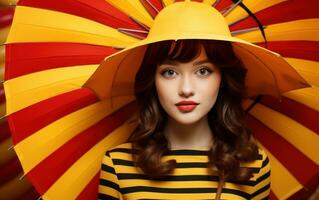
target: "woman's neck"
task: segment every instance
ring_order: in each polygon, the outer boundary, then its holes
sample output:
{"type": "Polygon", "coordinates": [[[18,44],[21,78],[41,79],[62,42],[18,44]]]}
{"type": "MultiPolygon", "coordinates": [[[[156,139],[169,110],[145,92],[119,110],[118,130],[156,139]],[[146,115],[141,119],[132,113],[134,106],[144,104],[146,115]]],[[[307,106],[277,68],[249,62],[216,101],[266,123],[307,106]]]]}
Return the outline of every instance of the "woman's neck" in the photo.
{"type": "Polygon", "coordinates": [[[212,142],[213,134],[208,124],[207,116],[197,122],[193,124],[181,124],[170,118],[168,120],[164,130],[164,134],[168,141],[170,145],[170,149],[206,149],[206,150],[210,149],[212,142]]]}

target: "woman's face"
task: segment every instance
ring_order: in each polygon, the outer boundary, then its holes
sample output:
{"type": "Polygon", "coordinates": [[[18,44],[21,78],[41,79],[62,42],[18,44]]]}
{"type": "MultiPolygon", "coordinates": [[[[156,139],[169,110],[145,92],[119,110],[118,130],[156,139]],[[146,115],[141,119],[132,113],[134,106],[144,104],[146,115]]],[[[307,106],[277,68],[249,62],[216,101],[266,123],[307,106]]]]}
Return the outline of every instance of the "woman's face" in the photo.
{"type": "Polygon", "coordinates": [[[162,64],[157,66],[155,78],[155,84],[160,103],[170,118],[182,124],[192,124],[198,121],[207,115],[207,114],[215,104],[218,94],[221,78],[220,70],[212,63],[208,59],[206,53],[203,47],[201,47],[201,51],[199,56],[191,61],[186,63],[182,63],[174,61],[166,60],[162,64]],[[175,105],[182,101],[192,101],[198,103],[197,105],[180,105],[182,106],[175,105]]]}

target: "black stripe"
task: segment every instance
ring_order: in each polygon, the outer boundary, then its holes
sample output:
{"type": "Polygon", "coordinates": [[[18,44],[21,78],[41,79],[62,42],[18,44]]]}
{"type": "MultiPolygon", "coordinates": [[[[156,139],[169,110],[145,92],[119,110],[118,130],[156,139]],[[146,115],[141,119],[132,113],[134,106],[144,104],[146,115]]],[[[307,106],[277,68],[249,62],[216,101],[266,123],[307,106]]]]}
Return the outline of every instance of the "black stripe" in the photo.
{"type": "MultiPolygon", "coordinates": [[[[153,179],[148,176],[144,174],[121,173],[120,173],[118,175],[118,179],[121,180],[130,180],[134,179],[145,180],[166,181],[212,181],[218,182],[218,180],[219,180],[217,176],[207,175],[183,175],[167,176],[160,178],[153,179]]],[[[259,181],[250,180],[246,181],[241,181],[243,182],[235,181],[228,181],[226,182],[232,183],[249,186],[254,186],[260,182],[261,180],[259,181]]]]}
{"type": "Polygon", "coordinates": [[[130,166],[134,167],[132,166],[135,166],[133,161],[120,159],[113,159],[113,164],[116,165],[130,166]]]}
{"type": "Polygon", "coordinates": [[[260,194],[261,193],[270,189],[270,184],[267,184],[267,185],[261,188],[252,194],[251,197],[252,198],[260,194]]]}
{"type": "Polygon", "coordinates": [[[102,170],[113,174],[116,175],[116,173],[113,167],[107,166],[109,165],[102,164],[101,170],[102,168],[102,170]]]}
{"type": "Polygon", "coordinates": [[[119,191],[119,185],[111,181],[104,179],[100,179],[100,185],[106,186],[114,189],[118,191],[119,191]]]}
{"type": "Polygon", "coordinates": [[[256,181],[251,180],[239,182],[240,181],[226,181],[229,182],[242,185],[254,186],[265,180],[270,177],[270,171],[266,173],[262,176],[256,179],[256,181]]]}
{"type": "MultiPolygon", "coordinates": [[[[180,162],[182,163],[177,163],[176,167],[179,168],[206,168],[208,167],[208,163],[206,162],[180,162]]],[[[125,160],[121,159],[113,159],[113,161],[114,165],[118,165],[129,166],[133,167],[134,166],[134,162],[132,161],[125,160]]]]}
{"type": "Polygon", "coordinates": [[[272,172],[269,171],[263,175],[256,180],[258,183],[263,181],[264,180],[270,177],[270,173],[272,172]]]}
{"type": "Polygon", "coordinates": [[[269,162],[269,160],[267,156],[266,158],[263,162],[261,168],[265,167],[269,162]]]}
{"type": "Polygon", "coordinates": [[[218,181],[218,177],[217,176],[201,175],[179,175],[171,176],[171,175],[160,178],[153,179],[150,177],[144,174],[125,173],[119,173],[118,176],[119,180],[132,179],[154,180],[159,181],[218,181]]]}
{"type": "Polygon", "coordinates": [[[127,148],[115,148],[115,149],[108,151],[111,152],[115,152],[128,153],[132,154],[132,150],[127,148]]]}
{"type": "Polygon", "coordinates": [[[215,189],[217,188],[160,188],[156,187],[140,186],[135,186],[131,187],[128,187],[122,188],[123,194],[126,194],[136,192],[149,192],[168,193],[186,193],[184,194],[193,193],[210,193],[218,191],[215,189]]]}
{"type": "MultiPolygon", "coordinates": [[[[208,163],[206,162],[179,162],[181,163],[177,163],[176,168],[206,168],[208,167],[208,163]]],[[[118,165],[134,167],[134,161],[125,160],[121,159],[113,159],[113,161],[114,165],[118,165]]],[[[243,168],[247,168],[251,169],[254,173],[258,173],[260,169],[261,168],[255,167],[241,167],[243,168]]]]}
{"type": "MultiPolygon", "coordinates": [[[[159,188],[155,187],[139,186],[133,186],[135,187],[130,187],[122,188],[123,194],[125,194],[137,192],[149,192],[168,193],[184,194],[201,193],[216,193],[217,189],[215,188],[159,188]]],[[[241,191],[232,189],[224,188],[223,189],[223,193],[235,194],[244,198],[249,199],[250,195],[248,193],[241,191]]]]}
{"type": "Polygon", "coordinates": [[[98,195],[98,199],[101,200],[119,200],[119,199],[106,194],[100,193],[98,195]]]}

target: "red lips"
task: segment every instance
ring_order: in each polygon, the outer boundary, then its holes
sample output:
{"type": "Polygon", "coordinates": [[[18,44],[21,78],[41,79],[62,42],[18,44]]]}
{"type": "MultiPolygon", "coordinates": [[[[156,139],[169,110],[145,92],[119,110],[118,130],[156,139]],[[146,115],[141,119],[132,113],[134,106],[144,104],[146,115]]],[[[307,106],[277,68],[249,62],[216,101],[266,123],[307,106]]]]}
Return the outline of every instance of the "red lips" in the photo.
{"type": "Polygon", "coordinates": [[[180,106],[178,105],[198,105],[199,103],[192,101],[188,101],[182,100],[184,101],[181,101],[174,105],[180,106]]]}
{"type": "Polygon", "coordinates": [[[185,112],[189,112],[196,108],[196,107],[199,103],[192,101],[180,101],[179,103],[175,104],[178,108],[181,111],[185,112]]]}

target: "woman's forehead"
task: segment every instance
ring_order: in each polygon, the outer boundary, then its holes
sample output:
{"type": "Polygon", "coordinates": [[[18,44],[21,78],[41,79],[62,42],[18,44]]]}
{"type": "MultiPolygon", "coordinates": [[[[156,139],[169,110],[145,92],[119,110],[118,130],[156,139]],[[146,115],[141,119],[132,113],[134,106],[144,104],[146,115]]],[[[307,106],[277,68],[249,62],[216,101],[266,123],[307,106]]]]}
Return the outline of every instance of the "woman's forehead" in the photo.
{"type": "MultiPolygon", "coordinates": [[[[201,49],[199,53],[190,61],[188,62],[190,62],[194,65],[199,65],[205,63],[212,63],[212,61],[208,58],[204,48],[205,47],[201,46],[201,49]]],[[[171,59],[167,58],[160,64],[164,65],[162,64],[174,65],[178,66],[179,65],[182,63],[187,63],[185,62],[180,62],[180,61],[176,59],[171,59]]]]}

